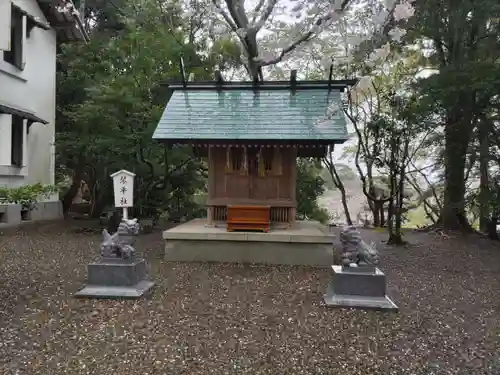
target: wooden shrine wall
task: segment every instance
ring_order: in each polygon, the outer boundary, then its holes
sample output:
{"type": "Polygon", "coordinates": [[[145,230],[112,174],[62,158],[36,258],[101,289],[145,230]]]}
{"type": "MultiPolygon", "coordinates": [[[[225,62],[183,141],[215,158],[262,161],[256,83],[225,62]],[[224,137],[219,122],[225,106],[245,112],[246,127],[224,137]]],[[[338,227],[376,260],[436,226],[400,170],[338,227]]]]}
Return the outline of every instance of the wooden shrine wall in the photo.
{"type": "Polygon", "coordinates": [[[247,163],[248,167],[246,174],[243,168],[236,170],[227,167],[228,161],[227,151],[226,147],[212,147],[209,154],[209,195],[207,204],[211,206],[222,206],[233,204],[247,204],[268,205],[276,207],[295,207],[296,202],[295,198],[296,162],[297,149],[293,148],[280,148],[278,157],[273,153],[273,164],[271,170],[266,170],[262,176],[257,168],[255,154],[258,149],[249,150],[247,163]]]}

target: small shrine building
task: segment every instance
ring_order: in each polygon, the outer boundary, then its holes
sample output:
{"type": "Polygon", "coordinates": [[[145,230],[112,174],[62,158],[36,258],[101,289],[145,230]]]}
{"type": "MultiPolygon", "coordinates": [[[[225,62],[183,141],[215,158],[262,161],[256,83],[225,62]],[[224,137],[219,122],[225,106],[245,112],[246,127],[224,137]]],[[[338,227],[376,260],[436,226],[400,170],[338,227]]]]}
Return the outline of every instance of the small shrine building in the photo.
{"type": "Polygon", "coordinates": [[[324,157],[330,146],[345,142],[348,138],[345,118],[341,110],[331,114],[329,109],[333,106],[342,107],[341,94],[346,88],[355,84],[356,80],[297,81],[293,71],[290,81],[266,82],[225,82],[219,77],[215,82],[188,82],[168,85],[170,97],[152,138],[171,146],[191,146],[198,157],[206,158],[208,171],[207,225],[227,224],[228,231],[239,229],[270,231],[271,225],[282,228],[294,226],[297,206],[296,193],[296,159],[302,157],[324,157]]]}

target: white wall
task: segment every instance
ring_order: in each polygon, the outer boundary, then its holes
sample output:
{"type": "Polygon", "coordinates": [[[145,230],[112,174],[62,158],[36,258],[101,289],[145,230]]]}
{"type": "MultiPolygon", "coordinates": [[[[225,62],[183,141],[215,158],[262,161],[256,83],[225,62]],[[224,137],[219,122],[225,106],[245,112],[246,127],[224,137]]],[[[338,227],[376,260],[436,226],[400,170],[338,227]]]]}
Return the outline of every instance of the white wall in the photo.
{"type": "MultiPolygon", "coordinates": [[[[49,122],[47,125],[36,123],[32,124],[30,128],[23,157],[27,165],[21,169],[10,167],[10,115],[0,115],[0,185],[17,186],[39,182],[46,184],[54,183],[54,159],[51,155],[51,151],[55,134],[55,102],[56,68],[56,34],[54,30],[44,30],[34,26],[24,47],[26,63],[23,72],[3,61],[3,52],[0,50],[0,102],[31,113],[49,122]]],[[[43,22],[47,22],[35,0],[10,0],[16,5],[43,22]]],[[[0,21],[0,41],[5,38],[5,33],[10,33],[10,25],[0,21]]],[[[7,0],[0,0],[2,4],[0,8],[5,9],[4,5],[7,0]]]]}

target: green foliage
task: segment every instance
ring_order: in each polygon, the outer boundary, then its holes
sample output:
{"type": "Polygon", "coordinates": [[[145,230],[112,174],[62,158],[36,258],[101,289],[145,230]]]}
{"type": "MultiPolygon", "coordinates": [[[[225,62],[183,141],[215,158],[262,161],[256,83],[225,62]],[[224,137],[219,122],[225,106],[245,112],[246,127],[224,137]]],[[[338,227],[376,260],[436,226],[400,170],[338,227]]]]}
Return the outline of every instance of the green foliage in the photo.
{"type": "MultiPolygon", "coordinates": [[[[479,216],[484,217],[489,216],[487,212],[479,213],[480,209],[485,211],[485,204],[480,205],[477,196],[477,183],[467,195],[465,184],[471,175],[463,173],[470,167],[464,164],[467,159],[472,160],[471,168],[475,168],[476,152],[474,135],[479,126],[478,118],[498,118],[498,105],[495,101],[500,83],[500,66],[498,62],[500,2],[493,0],[482,0],[474,1],[428,0],[416,2],[416,11],[414,26],[409,34],[413,41],[421,45],[432,43],[432,48],[427,48],[427,67],[433,67],[436,74],[420,79],[415,86],[417,89],[415,111],[428,116],[429,122],[445,128],[444,134],[438,135],[432,140],[437,149],[438,161],[443,163],[445,184],[441,224],[448,229],[459,229],[467,227],[466,218],[473,221],[479,216]]],[[[483,175],[493,173],[487,166],[483,170],[483,175]]],[[[494,153],[495,145],[488,151],[494,153]]]]}
{"type": "MultiPolygon", "coordinates": [[[[152,135],[170,94],[161,83],[180,80],[179,59],[183,58],[187,74],[194,73],[194,80],[210,80],[214,70],[233,70],[241,68],[240,49],[236,41],[227,36],[208,42],[205,20],[185,14],[182,8],[192,6],[173,1],[167,2],[148,0],[137,2],[117,1],[113,4],[100,0],[87,0],[85,13],[94,23],[90,43],[62,46],[58,60],[58,108],[56,129],[57,153],[57,174],[60,181],[72,181],[76,186],[82,178],[88,185],[95,203],[93,215],[97,216],[103,208],[112,202],[112,182],[109,175],[121,168],[136,172],[134,215],[151,217],[190,218],[204,215],[203,204],[199,199],[206,191],[206,166],[193,155],[190,148],[166,148],[161,144],[152,142],[152,135]]],[[[324,221],[327,213],[318,207],[316,199],[323,191],[323,181],[318,175],[321,168],[309,161],[299,162],[298,190],[299,216],[324,221]]],[[[67,187],[68,201],[75,189],[67,187]]],[[[195,9],[200,15],[203,10],[195,9]]]]}
{"type": "Polygon", "coordinates": [[[51,197],[49,196],[58,192],[58,187],[54,185],[42,185],[41,183],[37,183],[37,184],[21,186],[22,187],[14,188],[0,187],[0,203],[10,203],[21,204],[25,208],[30,210],[34,208],[35,204],[41,199],[51,197]]]}
{"type": "Polygon", "coordinates": [[[297,159],[297,184],[296,188],[297,210],[297,216],[299,220],[316,220],[322,223],[326,223],[329,219],[329,215],[326,209],[319,207],[318,203],[318,199],[324,192],[324,186],[325,182],[320,175],[322,171],[321,162],[313,159],[297,159]]]}
{"type": "Polygon", "coordinates": [[[240,47],[236,41],[227,37],[215,40],[211,48],[209,57],[213,63],[217,65],[220,70],[228,69],[232,68],[236,68],[242,65],[242,61],[240,55],[240,47]]]}
{"type": "MultiPolygon", "coordinates": [[[[122,21],[118,31],[113,36],[97,27],[89,43],[65,46],[59,55],[58,118],[56,129],[58,175],[62,181],[67,176],[77,176],[86,181],[96,203],[94,216],[99,215],[99,210],[112,202],[112,182],[109,175],[119,169],[127,169],[136,173],[135,190],[135,204],[138,216],[157,216],[160,211],[174,209],[170,206],[190,207],[191,195],[206,189],[202,174],[205,167],[194,157],[190,148],[168,149],[158,143],[153,143],[151,138],[168,98],[168,93],[160,83],[167,81],[179,81],[181,77],[178,64],[180,57],[184,57],[187,73],[194,73],[196,79],[205,80],[210,78],[214,62],[203,53],[204,44],[181,43],[186,37],[181,28],[174,32],[165,23],[156,1],[150,0],[133,6],[120,8],[120,14],[114,18],[122,21]]],[[[174,19],[170,14],[169,22],[180,24],[184,21],[179,18],[174,19]]]]}

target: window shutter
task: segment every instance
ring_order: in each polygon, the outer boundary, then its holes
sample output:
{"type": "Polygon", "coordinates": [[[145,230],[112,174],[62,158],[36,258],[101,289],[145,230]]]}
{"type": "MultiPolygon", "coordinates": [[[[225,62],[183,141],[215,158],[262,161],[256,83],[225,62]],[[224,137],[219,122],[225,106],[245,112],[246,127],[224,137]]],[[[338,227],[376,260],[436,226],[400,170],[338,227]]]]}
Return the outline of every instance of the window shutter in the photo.
{"type": "Polygon", "coordinates": [[[11,27],[11,6],[12,8],[11,0],[1,0],[0,3],[0,50],[5,51],[10,51],[11,27]]]}
{"type": "Polygon", "coordinates": [[[24,61],[24,46],[26,39],[26,25],[27,20],[26,16],[21,13],[17,8],[11,6],[10,11],[10,19],[9,50],[3,52],[3,59],[9,63],[15,66],[21,70],[24,68],[23,59],[24,61]]]}

